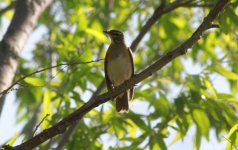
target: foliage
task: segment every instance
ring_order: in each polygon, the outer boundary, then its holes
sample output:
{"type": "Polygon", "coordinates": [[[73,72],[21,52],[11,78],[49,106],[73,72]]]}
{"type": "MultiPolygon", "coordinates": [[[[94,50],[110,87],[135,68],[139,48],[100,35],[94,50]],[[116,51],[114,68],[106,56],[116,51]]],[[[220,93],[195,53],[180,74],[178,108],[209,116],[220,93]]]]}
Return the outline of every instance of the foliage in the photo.
{"type": "MultiPolygon", "coordinates": [[[[237,134],[238,88],[237,84],[238,78],[238,66],[237,62],[238,56],[238,11],[238,1],[233,1],[214,23],[219,25],[220,29],[211,29],[205,33],[199,42],[192,47],[186,55],[175,60],[151,77],[136,86],[135,98],[131,104],[131,111],[127,114],[116,114],[114,102],[109,102],[88,113],[80,122],[66,145],[67,149],[164,149],[168,149],[168,145],[183,139],[192,127],[196,127],[194,146],[196,150],[200,148],[202,137],[209,141],[212,128],[216,131],[218,142],[231,129],[227,137],[227,149],[232,149],[238,142],[237,134]],[[174,137],[171,143],[165,142],[168,137],[174,137]],[[170,135],[173,129],[177,135],[170,135]]],[[[15,80],[41,68],[45,68],[57,64],[90,61],[104,57],[109,41],[105,36],[102,31],[106,29],[119,29],[125,33],[128,45],[133,41],[146,21],[151,15],[155,8],[160,5],[162,1],[142,1],[136,0],[126,1],[70,0],[72,1],[59,0],[54,2],[41,18],[37,28],[44,27],[47,31],[36,45],[32,51],[33,56],[30,60],[21,58],[15,80]]],[[[24,122],[25,126],[20,135],[27,139],[31,137],[36,126],[46,115],[50,114],[37,130],[43,130],[52,125],[87,102],[104,78],[103,69],[103,61],[91,63],[63,66],[44,71],[27,78],[19,84],[16,94],[18,104],[18,122],[24,122]]],[[[134,55],[135,67],[137,73],[190,36],[210,9],[207,1],[194,1],[203,6],[188,6],[180,7],[163,15],[151,29],[140,43],[134,55]]],[[[57,137],[39,147],[43,149],[52,148],[60,143],[61,138],[57,137]]],[[[8,12],[4,16],[10,18],[8,12]]],[[[216,4],[212,0],[209,4],[216,4]]],[[[174,2],[170,0],[166,4],[174,2]]]]}

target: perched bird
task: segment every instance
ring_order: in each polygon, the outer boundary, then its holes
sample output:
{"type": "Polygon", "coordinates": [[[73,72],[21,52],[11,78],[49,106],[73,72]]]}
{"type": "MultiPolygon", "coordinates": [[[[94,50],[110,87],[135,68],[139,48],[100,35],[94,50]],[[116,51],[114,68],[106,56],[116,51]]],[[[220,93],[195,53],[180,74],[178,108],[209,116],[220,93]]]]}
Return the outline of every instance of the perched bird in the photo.
{"type": "MultiPolygon", "coordinates": [[[[111,43],[107,51],[104,64],[105,74],[105,78],[108,90],[111,90],[116,87],[122,84],[126,81],[130,79],[134,74],[134,64],[131,50],[130,49],[125,43],[125,41],[124,36],[122,32],[117,30],[111,30],[109,31],[104,31],[104,33],[110,37],[111,41],[111,43]]],[[[130,88],[132,89],[127,90],[123,93],[119,95],[115,98],[116,100],[116,108],[117,112],[128,112],[129,110],[129,100],[133,99],[134,88],[130,88]]]]}

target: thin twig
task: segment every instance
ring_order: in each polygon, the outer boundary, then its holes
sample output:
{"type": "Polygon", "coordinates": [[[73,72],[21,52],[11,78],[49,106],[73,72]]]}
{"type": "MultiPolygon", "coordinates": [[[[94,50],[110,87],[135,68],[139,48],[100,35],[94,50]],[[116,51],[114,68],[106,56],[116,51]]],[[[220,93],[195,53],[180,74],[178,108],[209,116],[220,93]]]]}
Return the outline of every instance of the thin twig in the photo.
{"type": "Polygon", "coordinates": [[[4,95],[8,93],[8,91],[12,89],[15,85],[20,84],[18,83],[24,80],[24,79],[38,73],[43,72],[47,70],[49,70],[53,68],[56,68],[62,66],[69,66],[81,64],[86,64],[90,63],[97,62],[104,60],[105,59],[97,59],[99,60],[95,60],[83,62],[76,62],[70,63],[60,64],[53,66],[52,66],[38,70],[24,76],[15,81],[12,85],[2,92],[1,91],[0,95],[4,95]]]}
{"type": "Polygon", "coordinates": [[[46,114],[46,116],[41,120],[39,124],[37,124],[34,131],[33,132],[32,136],[33,138],[35,134],[38,129],[43,122],[50,114],[46,114]]]}
{"type": "Polygon", "coordinates": [[[229,139],[224,136],[222,136],[224,139],[228,141],[231,145],[232,146],[237,150],[238,150],[237,146],[229,139]]]}

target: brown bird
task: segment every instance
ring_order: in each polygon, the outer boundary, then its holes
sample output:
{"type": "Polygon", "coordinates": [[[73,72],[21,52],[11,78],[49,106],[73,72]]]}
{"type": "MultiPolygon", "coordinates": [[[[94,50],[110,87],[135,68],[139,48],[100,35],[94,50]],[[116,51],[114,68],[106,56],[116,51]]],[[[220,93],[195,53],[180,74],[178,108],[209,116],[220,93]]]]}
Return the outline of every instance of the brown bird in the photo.
{"type": "MultiPolygon", "coordinates": [[[[105,72],[105,78],[108,90],[111,90],[116,87],[122,84],[131,78],[134,74],[134,64],[131,50],[130,49],[125,43],[124,36],[122,32],[117,30],[112,30],[108,31],[104,31],[104,33],[110,37],[111,41],[111,43],[108,49],[106,54],[104,66],[105,72]]],[[[134,88],[130,88],[132,89],[127,90],[123,93],[119,95],[115,98],[116,100],[116,108],[117,112],[128,112],[129,110],[129,100],[133,99],[134,88]]]]}

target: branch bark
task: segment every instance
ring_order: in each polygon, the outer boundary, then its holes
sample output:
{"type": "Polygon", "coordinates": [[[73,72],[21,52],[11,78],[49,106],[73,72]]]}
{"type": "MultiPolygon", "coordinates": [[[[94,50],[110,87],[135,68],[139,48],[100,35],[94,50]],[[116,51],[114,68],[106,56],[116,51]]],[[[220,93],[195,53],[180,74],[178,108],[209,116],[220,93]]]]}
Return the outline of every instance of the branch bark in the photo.
{"type": "MultiPolygon", "coordinates": [[[[12,20],[8,29],[1,42],[0,43],[0,77],[0,93],[6,89],[11,85],[13,79],[17,68],[18,60],[21,51],[27,40],[29,35],[35,26],[40,15],[45,9],[52,1],[53,0],[17,0],[15,8],[15,12],[12,20]]],[[[1,113],[5,98],[5,95],[0,95],[0,115],[1,113]]]]}
{"type": "Polygon", "coordinates": [[[128,89],[132,87],[136,84],[147,78],[173,60],[179,56],[186,54],[187,50],[188,49],[192,47],[200,38],[204,32],[208,29],[212,27],[212,22],[229,2],[229,0],[219,0],[215,6],[204,19],[200,26],[197,29],[192,35],[190,38],[189,38],[183,43],[173,50],[169,52],[165,55],[159,59],[140,73],[132,78],[126,83],[120,86],[114,90],[100,95],[91,99],[90,101],[86,103],[81,107],[77,110],[53,126],[45,130],[31,139],[15,147],[14,148],[13,146],[14,150],[23,150],[32,149],[36,147],[42,143],[55,136],[62,133],[71,125],[72,125],[79,120],[87,113],[91,110],[100,105],[106,102],[128,89]]]}

